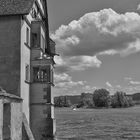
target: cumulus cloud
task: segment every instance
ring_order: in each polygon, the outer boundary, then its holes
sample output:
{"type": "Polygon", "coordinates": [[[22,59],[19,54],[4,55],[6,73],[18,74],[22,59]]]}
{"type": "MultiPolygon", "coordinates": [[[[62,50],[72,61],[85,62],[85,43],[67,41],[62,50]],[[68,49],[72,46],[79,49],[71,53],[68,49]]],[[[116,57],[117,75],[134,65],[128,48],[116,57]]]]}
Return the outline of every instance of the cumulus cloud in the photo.
{"type": "Polygon", "coordinates": [[[83,88],[84,93],[85,92],[89,92],[92,93],[98,88],[94,86],[94,87],[89,85],[85,85],[83,88]]]}
{"type": "Polygon", "coordinates": [[[54,74],[54,80],[55,78],[54,82],[55,81],[56,88],[61,88],[66,89],[71,88],[75,86],[82,86],[87,82],[83,81],[75,81],[77,82],[73,81],[72,82],[72,77],[65,73],[61,73],[63,74],[54,74]]]}
{"type": "Polygon", "coordinates": [[[127,82],[128,82],[129,85],[132,85],[134,86],[137,85],[135,86],[140,85],[140,81],[132,80],[134,79],[130,77],[126,77],[123,79],[127,82]]]}
{"type": "Polygon", "coordinates": [[[130,84],[135,85],[140,85],[140,81],[130,81],[130,84]]]}
{"type": "Polygon", "coordinates": [[[122,87],[120,85],[116,85],[116,88],[119,89],[122,87]]]}
{"type": "Polygon", "coordinates": [[[110,82],[107,81],[106,83],[106,87],[107,85],[110,89],[111,88],[113,87],[110,82]]]}
{"type": "Polygon", "coordinates": [[[140,91],[140,85],[129,85],[131,86],[124,87],[123,90],[124,91],[128,94],[133,94],[140,91]]]}
{"type": "Polygon", "coordinates": [[[73,71],[77,70],[75,71],[80,70],[85,70],[86,68],[95,67],[100,67],[100,66],[102,62],[99,60],[98,60],[96,56],[75,56],[63,58],[61,56],[57,56],[56,58],[55,56],[55,61],[57,64],[57,71],[60,72],[73,71]]]}
{"type": "Polygon", "coordinates": [[[55,83],[64,82],[68,82],[72,80],[72,77],[65,73],[61,73],[63,74],[54,74],[55,83]]]}
{"type": "Polygon", "coordinates": [[[124,14],[120,14],[111,9],[106,9],[96,12],[88,13],[86,14],[78,20],[73,21],[67,25],[63,25],[51,35],[52,38],[56,43],[57,52],[61,54],[61,61],[59,60],[58,66],[60,66],[59,68],[64,71],[71,70],[83,70],[90,67],[98,67],[101,65],[101,61],[96,57],[99,55],[109,55],[120,54],[121,56],[125,56],[131,54],[131,53],[135,53],[140,51],[140,18],[139,14],[133,12],[129,12],[124,14]]]}
{"type": "Polygon", "coordinates": [[[137,10],[140,10],[140,3],[137,7],[137,10]]]}
{"type": "Polygon", "coordinates": [[[120,51],[120,55],[125,56],[129,55],[130,54],[135,53],[140,51],[140,39],[136,39],[136,41],[134,42],[132,42],[128,44],[128,49],[127,47],[124,51],[123,49],[121,53],[120,51]]]}
{"type": "Polygon", "coordinates": [[[124,79],[125,81],[129,81],[133,79],[130,77],[125,77],[124,79]]]}

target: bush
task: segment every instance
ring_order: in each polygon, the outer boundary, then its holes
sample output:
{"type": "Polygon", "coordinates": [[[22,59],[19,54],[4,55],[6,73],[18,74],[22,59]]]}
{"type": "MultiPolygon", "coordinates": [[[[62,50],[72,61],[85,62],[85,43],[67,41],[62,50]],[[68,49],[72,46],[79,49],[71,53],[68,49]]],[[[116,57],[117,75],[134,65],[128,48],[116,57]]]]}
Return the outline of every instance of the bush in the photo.
{"type": "Polygon", "coordinates": [[[105,89],[98,89],[94,91],[93,96],[93,100],[96,107],[109,107],[110,105],[110,95],[109,91],[108,91],[105,89]]]}

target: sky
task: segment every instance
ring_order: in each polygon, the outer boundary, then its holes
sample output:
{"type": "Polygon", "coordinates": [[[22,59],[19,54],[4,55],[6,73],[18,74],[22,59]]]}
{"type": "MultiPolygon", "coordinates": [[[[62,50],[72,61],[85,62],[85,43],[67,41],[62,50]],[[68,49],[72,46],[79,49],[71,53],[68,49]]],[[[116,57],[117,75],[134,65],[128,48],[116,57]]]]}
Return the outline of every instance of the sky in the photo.
{"type": "Polygon", "coordinates": [[[112,95],[117,91],[123,91],[129,94],[140,92],[140,14],[140,0],[72,0],[48,0],[48,8],[49,22],[50,34],[51,38],[55,41],[56,45],[56,52],[61,55],[54,58],[56,62],[54,79],[55,83],[55,87],[53,88],[53,92],[54,96],[67,95],[77,95],[83,92],[89,92],[93,93],[95,89],[101,88],[105,88],[109,90],[112,95]]]}

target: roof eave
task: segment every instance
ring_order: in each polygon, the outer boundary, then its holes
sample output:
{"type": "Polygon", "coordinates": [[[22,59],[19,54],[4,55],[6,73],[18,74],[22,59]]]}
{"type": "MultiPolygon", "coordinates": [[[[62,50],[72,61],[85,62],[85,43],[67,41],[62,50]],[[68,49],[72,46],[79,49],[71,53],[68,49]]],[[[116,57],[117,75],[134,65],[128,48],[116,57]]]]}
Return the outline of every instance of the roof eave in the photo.
{"type": "Polygon", "coordinates": [[[23,13],[21,14],[7,14],[1,15],[0,13],[1,18],[3,16],[22,16],[30,14],[28,13],[23,13]]]}

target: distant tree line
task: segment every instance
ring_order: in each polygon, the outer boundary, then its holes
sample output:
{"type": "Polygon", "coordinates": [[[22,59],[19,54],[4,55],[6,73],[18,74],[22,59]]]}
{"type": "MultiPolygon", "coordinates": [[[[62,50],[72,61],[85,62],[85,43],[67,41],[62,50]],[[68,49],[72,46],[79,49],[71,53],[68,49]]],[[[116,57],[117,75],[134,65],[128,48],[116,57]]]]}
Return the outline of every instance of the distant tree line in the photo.
{"type": "MultiPolygon", "coordinates": [[[[125,92],[119,91],[118,91],[112,96],[111,96],[109,91],[105,89],[98,89],[91,93],[81,93],[80,98],[80,99],[77,104],[75,104],[76,107],[79,108],[100,108],[104,107],[108,108],[109,107],[116,108],[120,108],[129,107],[134,105],[134,102],[131,96],[127,96],[125,92]]],[[[54,101],[54,105],[57,107],[69,107],[74,105],[71,102],[70,97],[68,99],[68,96],[58,96],[60,97],[55,97],[54,101]]]]}

